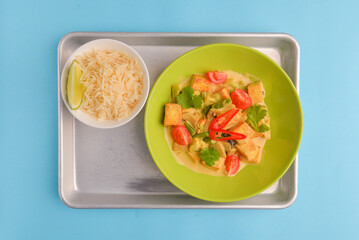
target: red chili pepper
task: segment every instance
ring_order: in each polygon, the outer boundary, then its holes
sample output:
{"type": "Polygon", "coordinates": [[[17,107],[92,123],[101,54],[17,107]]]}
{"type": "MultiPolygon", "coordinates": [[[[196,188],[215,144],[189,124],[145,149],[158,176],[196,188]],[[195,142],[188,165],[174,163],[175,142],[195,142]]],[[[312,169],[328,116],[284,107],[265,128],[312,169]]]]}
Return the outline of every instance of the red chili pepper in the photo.
{"type": "Polygon", "coordinates": [[[209,125],[210,130],[218,130],[224,128],[229,122],[238,112],[240,109],[235,108],[230,110],[216,118],[211,122],[210,127],[209,125]]]}
{"type": "Polygon", "coordinates": [[[247,138],[245,137],[247,136],[239,133],[238,133],[230,131],[224,130],[211,130],[209,134],[209,137],[213,140],[219,141],[234,140],[239,140],[247,138]],[[223,135],[225,136],[222,136],[223,135]]]}

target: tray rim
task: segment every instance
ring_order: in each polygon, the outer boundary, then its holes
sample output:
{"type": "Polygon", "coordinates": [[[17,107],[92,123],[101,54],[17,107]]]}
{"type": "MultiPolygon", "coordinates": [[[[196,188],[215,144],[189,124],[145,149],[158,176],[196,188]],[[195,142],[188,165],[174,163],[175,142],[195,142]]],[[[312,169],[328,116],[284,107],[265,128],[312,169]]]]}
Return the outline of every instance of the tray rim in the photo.
{"type": "Polygon", "coordinates": [[[62,109],[61,105],[62,103],[60,85],[60,53],[63,45],[66,40],[73,37],[82,37],[98,35],[106,35],[106,38],[117,37],[130,37],[199,37],[218,37],[222,36],[227,37],[242,37],[247,38],[251,37],[264,38],[284,38],[292,43],[297,53],[296,57],[295,74],[296,82],[293,83],[299,96],[300,96],[300,46],[297,40],[291,35],[287,33],[269,33],[262,32],[256,33],[246,32],[242,33],[230,32],[107,32],[77,31],[66,33],[59,41],[57,48],[57,55],[58,107],[58,193],[61,200],[67,207],[78,209],[107,209],[112,208],[125,209],[129,208],[152,209],[285,209],[292,205],[295,201],[298,195],[298,159],[299,151],[296,155],[292,165],[294,168],[294,175],[293,179],[294,189],[292,197],[287,201],[279,206],[269,205],[265,205],[257,206],[248,204],[246,205],[240,205],[236,207],[232,205],[224,205],[220,203],[216,203],[216,205],[175,205],[160,205],[146,206],[143,204],[124,204],[120,207],[113,205],[102,207],[97,206],[89,207],[80,207],[67,200],[62,191],[63,155],[61,150],[63,146],[62,143],[63,136],[62,131],[62,109]]]}

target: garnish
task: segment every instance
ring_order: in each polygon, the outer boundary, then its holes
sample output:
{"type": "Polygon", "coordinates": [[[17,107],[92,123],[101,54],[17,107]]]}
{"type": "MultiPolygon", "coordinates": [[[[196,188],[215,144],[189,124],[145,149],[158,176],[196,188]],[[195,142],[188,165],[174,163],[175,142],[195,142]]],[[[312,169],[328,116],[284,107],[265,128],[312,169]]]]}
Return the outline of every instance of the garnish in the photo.
{"type": "Polygon", "coordinates": [[[260,132],[264,132],[270,130],[270,128],[265,124],[261,124],[259,127],[259,123],[267,114],[267,110],[261,105],[253,105],[246,110],[247,116],[247,122],[255,131],[260,132]]]}
{"type": "Polygon", "coordinates": [[[204,148],[201,152],[200,158],[207,164],[205,165],[211,166],[209,167],[214,166],[215,162],[219,160],[220,154],[218,151],[212,148],[204,148]]]}
{"type": "Polygon", "coordinates": [[[259,132],[261,132],[262,133],[270,130],[270,128],[265,124],[261,124],[259,127],[258,133],[259,132]]]}
{"type": "Polygon", "coordinates": [[[193,100],[193,105],[195,109],[200,109],[202,108],[203,100],[201,96],[199,95],[193,95],[192,102],[193,100]]]}
{"type": "Polygon", "coordinates": [[[194,95],[194,91],[192,87],[190,86],[186,86],[188,87],[183,88],[180,93],[176,98],[178,104],[180,104],[182,108],[191,108],[193,107],[197,109],[201,109],[202,108],[203,100],[201,96],[199,95],[194,95]]]}

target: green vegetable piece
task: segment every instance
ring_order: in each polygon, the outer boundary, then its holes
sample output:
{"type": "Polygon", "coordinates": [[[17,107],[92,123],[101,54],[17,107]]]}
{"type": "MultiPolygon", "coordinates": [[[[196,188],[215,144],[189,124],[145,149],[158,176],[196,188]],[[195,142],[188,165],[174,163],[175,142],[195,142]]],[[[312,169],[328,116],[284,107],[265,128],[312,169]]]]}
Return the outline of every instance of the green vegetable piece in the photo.
{"type": "Polygon", "coordinates": [[[218,109],[222,108],[227,104],[232,103],[231,99],[229,98],[222,100],[218,102],[213,105],[213,108],[218,109]]]}
{"type": "Polygon", "coordinates": [[[247,116],[247,122],[255,131],[260,132],[264,132],[269,130],[269,128],[267,125],[263,124],[260,126],[258,126],[259,122],[267,115],[267,110],[261,105],[252,105],[251,107],[246,110],[247,116]]]}
{"type": "Polygon", "coordinates": [[[212,105],[208,105],[210,106],[205,106],[202,111],[203,114],[205,115],[209,114],[208,113],[212,107],[212,105]]]}
{"type": "Polygon", "coordinates": [[[195,109],[202,109],[203,104],[203,100],[201,96],[199,95],[194,95],[192,99],[193,101],[193,105],[195,109]]]}
{"type": "Polygon", "coordinates": [[[206,164],[206,165],[210,166],[210,167],[215,165],[215,162],[219,160],[220,156],[220,153],[216,150],[212,148],[204,148],[201,152],[200,157],[206,164]]]}
{"type": "Polygon", "coordinates": [[[213,144],[217,141],[215,141],[208,137],[204,137],[202,140],[207,143],[209,144],[213,144]]]}
{"type": "Polygon", "coordinates": [[[190,123],[186,121],[184,124],[187,129],[190,133],[191,135],[195,135],[196,134],[196,130],[194,128],[190,123]]]}
{"type": "Polygon", "coordinates": [[[245,87],[242,81],[238,80],[231,79],[227,79],[226,82],[226,84],[230,86],[232,89],[230,90],[241,89],[245,89],[245,87]]]}
{"type": "Polygon", "coordinates": [[[209,136],[209,133],[208,132],[205,132],[201,133],[193,135],[194,138],[204,138],[209,136]]]}
{"type": "Polygon", "coordinates": [[[193,107],[197,109],[201,109],[203,104],[203,100],[201,96],[194,95],[194,91],[192,87],[190,86],[186,86],[188,87],[183,88],[180,93],[176,98],[178,104],[180,104],[182,108],[191,108],[193,107]]]}
{"type": "Polygon", "coordinates": [[[263,124],[259,126],[259,130],[258,131],[262,133],[267,131],[271,129],[265,124],[263,124]]]}
{"type": "Polygon", "coordinates": [[[171,100],[172,102],[176,102],[176,98],[179,94],[180,93],[180,89],[179,84],[173,84],[171,88],[171,100]]]}
{"type": "Polygon", "coordinates": [[[182,108],[191,108],[193,106],[192,101],[192,97],[194,93],[194,90],[189,86],[186,87],[182,89],[180,94],[176,97],[177,101],[177,103],[181,105],[182,108]]]}

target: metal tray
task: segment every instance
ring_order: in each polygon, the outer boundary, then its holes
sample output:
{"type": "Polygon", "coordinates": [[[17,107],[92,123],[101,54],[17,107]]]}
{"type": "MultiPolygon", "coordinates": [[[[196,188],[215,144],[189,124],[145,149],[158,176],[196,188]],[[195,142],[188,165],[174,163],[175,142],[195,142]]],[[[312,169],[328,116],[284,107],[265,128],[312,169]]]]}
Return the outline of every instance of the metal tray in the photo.
{"type": "Polygon", "coordinates": [[[274,185],[262,193],[246,200],[229,203],[216,203],[199,200],[184,193],[171,184],[160,172],[153,161],[146,145],[143,126],[144,116],[144,110],[132,121],[124,126],[109,130],[96,129],[86,126],[74,119],[62,101],[60,93],[60,75],[66,60],[76,48],[89,41],[100,38],[108,38],[120,40],[135,48],[143,58],[148,67],[152,85],[163,70],[174,60],[185,52],[202,45],[224,42],[241,44],[252,47],[264,53],[276,61],[286,71],[299,91],[299,46],[296,40],[288,34],[254,33],[142,33],[74,32],[66,35],[62,38],[58,46],[58,86],[59,162],[59,194],[62,201],[68,206],[74,208],[239,208],[278,209],[288,207],[295,201],[297,194],[297,167],[298,157],[283,177],[274,185]]]}

